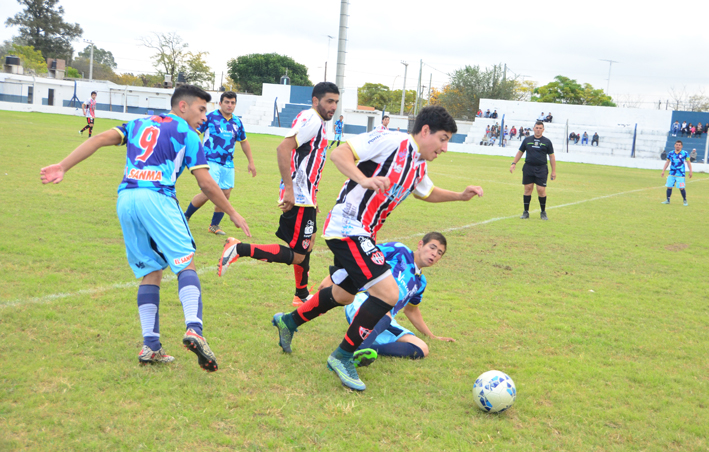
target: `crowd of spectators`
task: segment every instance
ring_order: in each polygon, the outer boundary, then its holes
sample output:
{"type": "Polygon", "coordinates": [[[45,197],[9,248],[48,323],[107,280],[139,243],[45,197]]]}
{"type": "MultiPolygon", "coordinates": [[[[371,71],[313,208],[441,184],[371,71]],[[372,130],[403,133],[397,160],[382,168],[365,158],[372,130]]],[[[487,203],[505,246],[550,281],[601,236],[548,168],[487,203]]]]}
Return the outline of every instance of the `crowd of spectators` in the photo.
{"type": "Polygon", "coordinates": [[[476,117],[482,117],[486,118],[497,119],[498,118],[498,114],[496,110],[494,110],[491,114],[489,109],[484,113],[479,109],[476,115],[476,117]]]}
{"type": "Polygon", "coordinates": [[[702,123],[698,123],[696,126],[691,123],[688,124],[685,120],[680,127],[679,121],[675,121],[672,127],[672,136],[676,137],[680,132],[682,137],[686,136],[692,138],[696,137],[701,138],[702,134],[707,132],[707,127],[709,124],[703,126],[702,123]]]}
{"type": "MultiPolygon", "coordinates": [[[[570,133],[568,140],[570,143],[577,144],[580,140],[582,145],[588,145],[588,141],[589,137],[586,131],[584,131],[583,135],[578,134],[574,132],[570,133]]],[[[591,140],[591,146],[595,145],[598,146],[599,144],[600,138],[597,132],[595,132],[591,140]]]]}
{"type": "Polygon", "coordinates": [[[506,124],[502,131],[498,123],[495,123],[493,126],[487,125],[485,133],[479,145],[490,146],[494,145],[502,139],[502,147],[506,146],[508,141],[516,137],[520,140],[531,135],[532,133],[531,129],[521,127],[518,129],[513,125],[510,129],[506,124]]]}
{"type": "Polygon", "coordinates": [[[540,116],[536,119],[539,121],[550,123],[552,123],[553,117],[550,111],[545,117],[544,112],[541,112],[540,116]]]}

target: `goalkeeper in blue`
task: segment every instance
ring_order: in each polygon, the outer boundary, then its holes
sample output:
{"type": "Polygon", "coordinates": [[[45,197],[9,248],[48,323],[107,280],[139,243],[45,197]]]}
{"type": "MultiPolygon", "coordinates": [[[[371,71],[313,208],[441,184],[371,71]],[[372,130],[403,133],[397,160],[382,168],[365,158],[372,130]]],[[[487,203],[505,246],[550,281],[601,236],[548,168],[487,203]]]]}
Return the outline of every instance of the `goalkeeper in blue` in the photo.
{"type": "Polygon", "coordinates": [[[664,177],[665,171],[670,166],[669,174],[666,185],[666,200],[661,204],[670,204],[670,199],[673,187],[676,185],[679,189],[682,196],[684,206],[688,206],[685,187],[685,163],[689,170],[689,178],[692,178],[692,167],[689,154],[682,150],[683,144],[681,140],[677,140],[674,146],[674,151],[667,154],[667,159],[660,177],[664,177]]]}
{"type": "Polygon", "coordinates": [[[216,371],[218,367],[215,356],[203,335],[201,284],[193,260],[196,248],[184,215],[177,202],[175,181],[186,167],[191,171],[203,193],[230,217],[232,222],[250,236],[248,225],[234,209],[210,174],[203,147],[196,130],[206,119],[206,107],[212,96],[200,88],[192,85],[184,85],[177,88],[172,96],[170,113],[137,119],[102,133],[84,142],[59,163],[42,168],[40,173],[42,184],[62,182],[66,172],[105,146],[126,145],[126,162],[123,179],[118,188],[117,211],[123,234],[127,258],[136,278],[142,278],[136,295],[144,342],[137,360],[142,364],[171,362],[175,359],[164,352],[160,340],[159,317],[160,289],[163,272],[168,266],[177,276],[179,298],[183,307],[186,329],[181,343],[197,355],[199,367],[211,372],[216,371]]]}
{"type": "MultiPolygon", "coordinates": [[[[354,353],[354,363],[360,367],[368,366],[379,356],[388,356],[418,359],[428,356],[429,349],[426,343],[407,329],[397,323],[395,317],[401,311],[421,334],[434,339],[450,342],[455,342],[453,338],[437,336],[431,331],[425,322],[419,307],[428,282],[422,273],[423,269],[435,265],[446,252],[447,242],[444,236],[437,232],[429,232],[419,242],[415,251],[411,251],[406,245],[396,242],[385,243],[378,246],[383,253],[399,288],[399,297],[396,304],[377,324],[354,353]]],[[[355,315],[368,296],[363,292],[356,296],[353,303],[345,307],[345,316],[350,325],[355,315]]],[[[333,280],[338,280],[340,276],[337,270],[321,284],[320,290],[331,285],[333,280]]]]}

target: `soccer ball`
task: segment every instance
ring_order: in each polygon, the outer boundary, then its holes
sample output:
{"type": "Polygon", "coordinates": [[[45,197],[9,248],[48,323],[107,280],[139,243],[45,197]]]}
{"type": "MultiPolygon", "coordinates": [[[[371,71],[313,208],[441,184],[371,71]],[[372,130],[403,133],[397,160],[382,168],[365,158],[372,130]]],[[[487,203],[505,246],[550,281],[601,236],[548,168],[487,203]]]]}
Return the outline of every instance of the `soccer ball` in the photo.
{"type": "Polygon", "coordinates": [[[512,379],[506,374],[500,371],[494,370],[490,370],[480,375],[474,383],[473,392],[477,406],[483,411],[495,413],[504,411],[512,406],[516,398],[516,388],[512,379]]]}

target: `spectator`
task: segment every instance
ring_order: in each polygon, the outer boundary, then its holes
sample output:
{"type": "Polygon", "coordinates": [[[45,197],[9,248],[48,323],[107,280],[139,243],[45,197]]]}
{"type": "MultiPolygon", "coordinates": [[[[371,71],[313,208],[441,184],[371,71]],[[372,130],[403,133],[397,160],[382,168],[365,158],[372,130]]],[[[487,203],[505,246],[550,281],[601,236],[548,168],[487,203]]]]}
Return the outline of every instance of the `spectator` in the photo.
{"type": "Polygon", "coordinates": [[[686,121],[683,121],[681,128],[681,134],[683,137],[687,135],[688,131],[687,125],[686,121]]]}
{"type": "Polygon", "coordinates": [[[597,132],[595,132],[592,138],[591,147],[595,143],[598,148],[599,142],[599,136],[597,132]]]}
{"type": "Polygon", "coordinates": [[[705,131],[703,125],[702,127],[702,123],[698,123],[696,127],[696,133],[698,138],[701,138],[702,133],[706,132],[705,131]]]}
{"type": "Polygon", "coordinates": [[[678,121],[675,121],[672,127],[672,136],[675,137],[676,137],[680,130],[680,125],[678,121]]]}
{"type": "Polygon", "coordinates": [[[496,110],[494,110],[490,117],[494,119],[498,118],[498,114],[496,110]]]}
{"type": "Polygon", "coordinates": [[[481,111],[480,108],[477,112],[476,117],[482,117],[483,115],[482,109],[481,111]]]}
{"type": "Polygon", "coordinates": [[[511,129],[510,130],[510,137],[511,139],[515,138],[516,134],[517,134],[517,130],[514,125],[513,125],[511,129]]]}
{"type": "Polygon", "coordinates": [[[545,119],[544,111],[543,113],[542,111],[540,115],[537,119],[538,121],[542,121],[542,123],[545,119]]]}
{"type": "Polygon", "coordinates": [[[579,141],[581,137],[581,135],[579,134],[574,133],[575,137],[575,140],[574,144],[578,144],[579,141]]]}
{"type": "Polygon", "coordinates": [[[694,125],[690,123],[688,127],[690,134],[690,138],[693,138],[696,132],[696,129],[694,125]]]}
{"type": "Polygon", "coordinates": [[[550,111],[547,116],[545,118],[545,122],[552,123],[553,117],[550,111]]]}
{"type": "Polygon", "coordinates": [[[485,137],[489,137],[491,133],[490,127],[489,123],[486,128],[485,135],[485,137]]]}
{"type": "Polygon", "coordinates": [[[490,110],[488,109],[485,113],[484,117],[486,118],[490,118],[490,110]]]}
{"type": "Polygon", "coordinates": [[[586,131],[585,130],[582,139],[582,145],[587,145],[588,143],[588,135],[586,131]]]}
{"type": "Polygon", "coordinates": [[[696,148],[693,148],[690,154],[690,162],[695,162],[697,157],[697,152],[696,148]]]}
{"type": "Polygon", "coordinates": [[[525,136],[528,137],[529,137],[531,133],[531,129],[529,128],[527,128],[525,132],[525,136]]]}
{"type": "Polygon", "coordinates": [[[569,142],[574,141],[575,143],[576,135],[574,132],[571,132],[569,136],[569,142]]]}

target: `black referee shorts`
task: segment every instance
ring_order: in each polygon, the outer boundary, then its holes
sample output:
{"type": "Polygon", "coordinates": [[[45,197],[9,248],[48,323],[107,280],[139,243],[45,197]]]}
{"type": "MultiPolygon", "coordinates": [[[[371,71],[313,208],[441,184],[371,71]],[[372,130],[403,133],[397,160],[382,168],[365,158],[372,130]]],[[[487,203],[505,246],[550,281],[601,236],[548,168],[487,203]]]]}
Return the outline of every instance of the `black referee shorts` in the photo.
{"type": "Polygon", "coordinates": [[[523,167],[523,179],[522,181],[523,185],[534,184],[541,186],[546,187],[548,178],[548,168],[546,165],[538,166],[533,166],[526,163],[523,167]]]}

